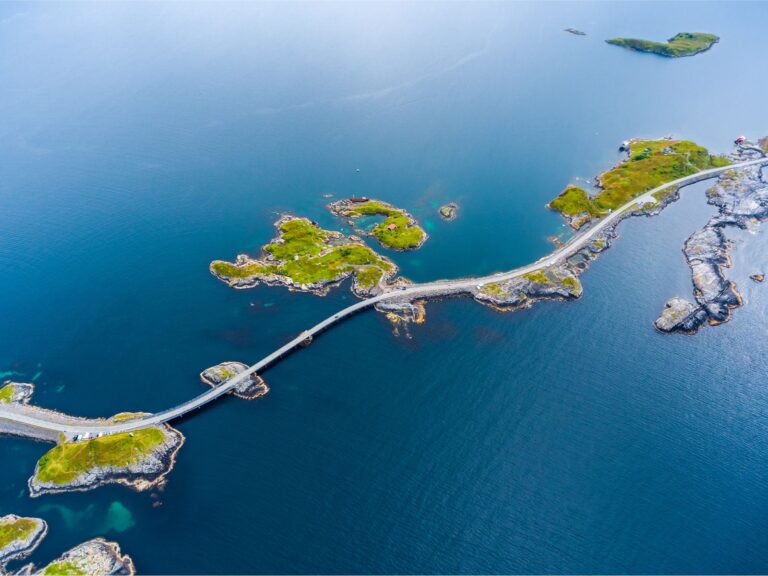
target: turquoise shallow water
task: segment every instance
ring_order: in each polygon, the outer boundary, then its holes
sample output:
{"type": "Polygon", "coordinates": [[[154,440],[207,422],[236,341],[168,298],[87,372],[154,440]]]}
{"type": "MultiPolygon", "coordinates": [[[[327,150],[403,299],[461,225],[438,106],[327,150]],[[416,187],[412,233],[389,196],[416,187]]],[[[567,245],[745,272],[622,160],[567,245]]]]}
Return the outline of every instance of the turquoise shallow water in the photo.
{"type": "MultiPolygon", "coordinates": [[[[233,292],[209,276],[208,261],[256,249],[271,237],[276,214],[288,209],[333,227],[323,194],[380,197],[405,207],[425,223],[431,238],[419,252],[392,255],[408,277],[419,280],[493,272],[535,260],[552,249],[546,238],[564,227],[543,205],[572,179],[592,177],[617,160],[616,144],[630,136],[684,135],[720,152],[738,135],[768,135],[761,99],[767,84],[759,63],[768,8],[761,4],[290,4],[225,4],[0,5],[0,174],[0,272],[0,370],[20,380],[36,378],[36,403],[81,415],[162,409],[202,391],[198,372],[223,360],[253,361],[353,298],[344,288],[323,299],[270,288],[233,292]],[[664,39],[681,30],[715,31],[723,41],[708,53],[684,60],[667,60],[606,46],[601,39],[618,35],[664,39]],[[435,208],[451,199],[462,204],[458,221],[440,222],[435,208]],[[586,38],[561,32],[567,26],[584,29],[586,38]]],[[[394,339],[384,318],[367,312],[337,327],[265,374],[272,392],[254,403],[227,398],[177,424],[188,439],[164,492],[138,494],[119,487],[29,499],[25,483],[46,445],[5,438],[0,443],[0,513],[39,514],[51,523],[50,534],[33,559],[43,562],[84,539],[100,535],[117,540],[143,573],[341,572],[765,572],[768,568],[765,389],[766,288],[746,279],[766,266],[764,233],[735,235],[733,276],[746,299],[731,323],[690,337],[663,337],[651,324],[668,296],[691,293],[681,242],[711,214],[699,184],[658,218],[624,222],[620,240],[583,276],[585,296],[576,303],[550,303],[516,314],[500,314],[461,298],[428,303],[426,324],[413,329],[413,339],[394,339]]]]}

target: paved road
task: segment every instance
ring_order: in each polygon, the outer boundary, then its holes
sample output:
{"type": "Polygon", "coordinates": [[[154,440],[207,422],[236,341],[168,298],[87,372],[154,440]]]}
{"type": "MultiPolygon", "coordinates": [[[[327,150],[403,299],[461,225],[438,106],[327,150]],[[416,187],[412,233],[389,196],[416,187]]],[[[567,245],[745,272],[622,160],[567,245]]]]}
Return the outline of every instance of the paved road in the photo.
{"type": "Polygon", "coordinates": [[[657,203],[654,194],[672,188],[680,187],[714,177],[724,171],[762,164],[768,164],[768,157],[706,170],[659,186],[632,200],[596,223],[588,229],[576,235],[567,243],[550,254],[531,264],[508,271],[481,277],[438,281],[410,286],[403,290],[395,289],[358,302],[325,319],[251,366],[245,371],[200,395],[170,409],[127,422],[109,423],[95,421],[75,424],[49,421],[44,414],[19,413],[10,405],[0,406],[0,420],[7,420],[64,434],[70,438],[83,433],[114,433],[140,429],[168,422],[205,405],[228,392],[253,374],[259,372],[319,333],[341,320],[357,312],[387,300],[410,300],[450,293],[474,292],[479,284],[504,281],[547,268],[578,252],[604,230],[612,225],[628,211],[648,203],[657,203]]]}

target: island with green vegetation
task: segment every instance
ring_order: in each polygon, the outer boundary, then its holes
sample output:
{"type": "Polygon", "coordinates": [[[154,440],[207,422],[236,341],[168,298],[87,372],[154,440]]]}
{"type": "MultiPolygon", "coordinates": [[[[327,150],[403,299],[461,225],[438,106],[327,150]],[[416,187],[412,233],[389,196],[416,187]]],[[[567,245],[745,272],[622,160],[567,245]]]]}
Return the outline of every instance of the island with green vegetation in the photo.
{"type": "Polygon", "coordinates": [[[454,202],[449,203],[444,205],[439,208],[438,212],[441,218],[447,221],[452,221],[456,219],[458,215],[458,210],[459,208],[458,204],[454,202]]]}
{"type": "Polygon", "coordinates": [[[628,38],[614,38],[606,40],[607,43],[642,52],[652,53],[667,57],[676,58],[696,55],[709,49],[720,40],[716,35],[705,33],[692,33],[682,32],[669,39],[666,43],[662,43],[640,39],[628,38]]]}
{"type": "Polygon", "coordinates": [[[129,556],[122,553],[118,544],[101,538],[94,538],[71,549],[41,569],[37,569],[34,565],[28,565],[22,568],[19,574],[33,574],[45,576],[88,576],[92,575],[105,576],[111,576],[134,575],[136,571],[133,561],[129,556]]]}
{"type": "MultiPolygon", "coordinates": [[[[61,442],[41,457],[28,484],[31,496],[35,497],[43,494],[90,490],[103,485],[117,483],[142,491],[162,483],[175,464],[176,455],[184,442],[184,436],[178,431],[167,425],[139,429],[131,432],[109,433],[90,438],[61,442]]],[[[114,417],[113,421],[119,422],[144,415],[127,413],[114,417]]]]}
{"type": "MultiPolygon", "coordinates": [[[[248,369],[246,363],[227,361],[207,369],[200,374],[200,378],[203,383],[213,387],[220,385],[238,374],[248,369]]],[[[257,374],[252,374],[249,378],[238,384],[230,393],[240,398],[251,400],[258,398],[268,393],[269,389],[262,377],[257,374]]]]}
{"type": "Polygon", "coordinates": [[[350,225],[358,233],[374,237],[378,240],[381,245],[387,248],[400,251],[418,249],[427,239],[427,234],[414,217],[404,210],[382,201],[363,199],[347,199],[331,203],[327,206],[331,212],[340,217],[347,218],[350,225]],[[357,225],[362,217],[382,217],[383,221],[376,223],[369,231],[357,225]]]}
{"type": "MultiPolygon", "coordinates": [[[[577,185],[569,185],[554,199],[547,206],[561,213],[569,222],[574,229],[578,229],[595,218],[602,218],[631,200],[658,186],[709,168],[725,166],[731,162],[726,157],[711,155],[707,149],[687,140],[674,140],[670,139],[648,140],[635,139],[627,142],[628,157],[616,166],[597,177],[597,192],[593,195],[577,185]]],[[[658,201],[664,197],[674,195],[675,190],[667,190],[659,194],[658,201]]]]}
{"type": "Polygon", "coordinates": [[[33,552],[47,534],[48,527],[45,521],[39,518],[21,517],[12,514],[0,517],[0,574],[4,573],[3,567],[10,561],[23,559],[33,552]]]}
{"type": "Polygon", "coordinates": [[[307,218],[284,215],[275,223],[279,235],[262,248],[260,257],[252,258],[244,254],[238,255],[235,262],[216,260],[210,264],[210,272],[231,287],[240,289],[253,287],[261,283],[269,285],[284,285],[291,290],[304,291],[324,296],[331,287],[352,276],[353,280],[352,290],[357,295],[363,297],[379,293],[381,285],[392,280],[397,271],[396,265],[389,259],[376,253],[359,238],[323,229],[307,218]]]}

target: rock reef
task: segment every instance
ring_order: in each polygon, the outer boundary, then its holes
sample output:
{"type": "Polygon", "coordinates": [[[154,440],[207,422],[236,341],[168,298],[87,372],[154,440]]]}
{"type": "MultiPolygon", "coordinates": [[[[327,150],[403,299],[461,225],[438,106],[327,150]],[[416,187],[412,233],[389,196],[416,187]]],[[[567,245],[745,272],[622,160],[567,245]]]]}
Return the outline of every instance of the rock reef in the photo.
{"type": "Polygon", "coordinates": [[[47,534],[48,526],[44,520],[37,518],[26,518],[10,514],[0,518],[0,574],[3,574],[3,567],[12,560],[22,560],[34,551],[47,534]]]}
{"type": "MultiPolygon", "coordinates": [[[[725,277],[724,269],[730,267],[730,244],[724,232],[730,227],[745,228],[749,225],[768,218],[768,184],[763,180],[762,167],[754,166],[747,168],[724,172],[707,192],[708,203],[718,207],[718,213],[702,228],[694,233],[685,241],[683,252],[692,274],[694,303],[678,297],[671,299],[655,323],[656,328],[664,332],[695,333],[705,322],[715,325],[729,320],[731,309],[739,307],[743,302],[735,284],[725,277]]],[[[734,160],[743,161],[760,157],[761,151],[746,147],[741,147],[732,154],[734,160]]]]}
{"type": "Polygon", "coordinates": [[[21,576],[30,576],[34,574],[45,574],[74,576],[81,575],[116,576],[135,575],[134,563],[130,557],[122,553],[118,544],[101,538],[96,538],[83,543],[68,551],[52,562],[39,570],[32,564],[23,567],[16,575],[21,576]]]}
{"type": "MultiPolygon", "coordinates": [[[[200,374],[201,381],[210,386],[215,387],[235,376],[248,369],[246,364],[238,362],[228,361],[209,368],[204,371],[200,374]]],[[[269,389],[263,379],[258,374],[253,374],[247,379],[240,383],[233,389],[231,393],[240,398],[250,400],[258,398],[268,393],[269,389]]]]}

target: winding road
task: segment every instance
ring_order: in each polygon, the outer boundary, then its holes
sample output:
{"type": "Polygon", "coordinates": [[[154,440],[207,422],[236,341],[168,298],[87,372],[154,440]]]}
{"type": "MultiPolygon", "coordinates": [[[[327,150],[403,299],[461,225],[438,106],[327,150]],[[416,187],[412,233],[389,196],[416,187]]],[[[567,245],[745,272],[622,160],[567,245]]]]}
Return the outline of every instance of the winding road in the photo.
{"type": "Polygon", "coordinates": [[[437,281],[412,285],[402,289],[395,288],[376,296],[362,300],[326,318],[257,362],[241,373],[200,395],[172,408],[129,421],[114,422],[94,420],[88,421],[66,422],[59,418],[52,418],[43,411],[11,404],[0,406],[0,421],[7,421],[56,433],[60,433],[71,439],[80,434],[88,433],[92,434],[126,432],[162,424],[178,418],[209,403],[227,393],[252,375],[259,372],[303,344],[307,340],[349,316],[383,301],[411,301],[415,299],[460,293],[474,293],[481,284],[505,281],[552,266],[577,252],[603,231],[615,223],[627,212],[645,204],[657,202],[653,194],[672,188],[678,188],[715,177],[725,171],[760,165],[768,164],[768,157],[705,170],[667,183],[651,190],[633,199],[586,230],[573,236],[569,242],[534,263],[508,271],[481,277],[437,281]]]}

